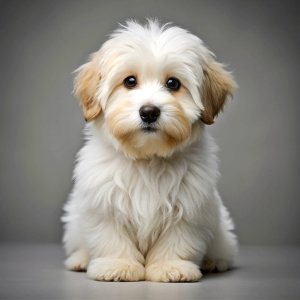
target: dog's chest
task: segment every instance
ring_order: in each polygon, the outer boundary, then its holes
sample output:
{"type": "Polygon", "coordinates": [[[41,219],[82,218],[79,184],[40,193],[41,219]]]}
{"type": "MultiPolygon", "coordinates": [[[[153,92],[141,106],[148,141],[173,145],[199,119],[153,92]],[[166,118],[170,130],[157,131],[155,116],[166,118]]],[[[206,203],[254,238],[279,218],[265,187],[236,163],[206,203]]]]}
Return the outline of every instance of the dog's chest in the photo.
{"type": "Polygon", "coordinates": [[[119,204],[122,205],[125,213],[132,220],[132,216],[138,224],[150,222],[157,214],[162,216],[171,213],[172,209],[176,204],[183,180],[187,171],[187,163],[183,160],[177,161],[157,160],[150,161],[146,161],[132,162],[123,169],[116,171],[113,177],[113,183],[117,192],[115,193],[121,195],[121,199],[116,199],[114,209],[118,209],[119,204]]]}

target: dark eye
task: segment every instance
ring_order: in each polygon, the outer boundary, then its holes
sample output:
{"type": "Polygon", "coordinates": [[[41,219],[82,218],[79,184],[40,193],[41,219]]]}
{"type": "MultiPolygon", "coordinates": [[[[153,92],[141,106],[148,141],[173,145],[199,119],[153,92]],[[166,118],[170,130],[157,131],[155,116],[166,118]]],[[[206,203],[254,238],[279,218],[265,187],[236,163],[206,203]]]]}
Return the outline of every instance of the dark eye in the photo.
{"type": "Polygon", "coordinates": [[[126,88],[131,89],[137,86],[137,81],[135,77],[134,76],[130,76],[128,77],[124,80],[124,84],[126,88]]]}
{"type": "Polygon", "coordinates": [[[173,91],[177,91],[179,90],[180,86],[181,85],[179,80],[175,78],[169,78],[167,81],[166,86],[173,91]]]}

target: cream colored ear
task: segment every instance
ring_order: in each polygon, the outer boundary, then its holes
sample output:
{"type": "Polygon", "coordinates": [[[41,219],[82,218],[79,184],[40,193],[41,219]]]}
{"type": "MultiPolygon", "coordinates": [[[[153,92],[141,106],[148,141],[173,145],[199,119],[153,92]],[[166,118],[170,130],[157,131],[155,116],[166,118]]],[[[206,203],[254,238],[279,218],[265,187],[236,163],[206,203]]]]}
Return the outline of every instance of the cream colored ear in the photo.
{"type": "Polygon", "coordinates": [[[74,92],[75,96],[79,99],[80,105],[82,106],[83,114],[87,122],[94,120],[101,112],[101,107],[96,98],[96,95],[100,79],[99,61],[99,57],[98,53],[94,53],[91,57],[90,61],[79,68],[78,71],[79,72],[75,78],[74,83],[74,92]]]}
{"type": "Polygon", "coordinates": [[[214,123],[214,117],[218,115],[219,112],[223,110],[224,105],[228,96],[233,96],[233,91],[237,86],[230,73],[226,71],[223,67],[223,65],[211,59],[208,63],[203,66],[203,72],[204,76],[203,83],[201,89],[201,97],[204,109],[201,113],[201,119],[204,123],[209,125],[214,123]]]}

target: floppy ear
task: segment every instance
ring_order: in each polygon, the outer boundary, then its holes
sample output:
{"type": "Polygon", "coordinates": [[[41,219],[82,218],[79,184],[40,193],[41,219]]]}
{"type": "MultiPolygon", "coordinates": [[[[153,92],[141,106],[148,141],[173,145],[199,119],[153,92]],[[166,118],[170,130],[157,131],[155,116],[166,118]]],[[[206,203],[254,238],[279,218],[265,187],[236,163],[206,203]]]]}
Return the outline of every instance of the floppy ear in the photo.
{"type": "Polygon", "coordinates": [[[101,112],[101,107],[96,98],[96,95],[100,79],[99,61],[99,57],[98,53],[92,54],[89,62],[81,66],[77,71],[79,72],[75,78],[74,83],[74,94],[79,100],[81,107],[82,105],[83,114],[87,122],[94,120],[101,112]]]}
{"type": "Polygon", "coordinates": [[[228,96],[233,97],[233,92],[236,87],[237,86],[230,73],[226,71],[223,67],[223,65],[211,59],[210,61],[206,63],[203,67],[203,73],[204,77],[201,89],[201,97],[204,109],[201,113],[201,119],[204,123],[209,125],[214,123],[214,117],[218,115],[219,112],[223,110],[224,105],[228,96]]]}

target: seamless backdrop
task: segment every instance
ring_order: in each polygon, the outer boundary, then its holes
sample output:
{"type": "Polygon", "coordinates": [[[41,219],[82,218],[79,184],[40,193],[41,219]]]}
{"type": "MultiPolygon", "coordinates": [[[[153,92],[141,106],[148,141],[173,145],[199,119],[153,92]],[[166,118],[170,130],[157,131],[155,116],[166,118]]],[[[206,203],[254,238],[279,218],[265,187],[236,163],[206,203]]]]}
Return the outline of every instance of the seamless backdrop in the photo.
{"type": "Polygon", "coordinates": [[[300,209],[299,126],[299,77],[299,10],[297,1],[156,1],[125,0],[121,1],[15,1],[0,1],[0,177],[0,241],[59,242],[61,237],[60,215],[72,183],[72,171],[75,155],[82,143],[81,131],[84,125],[84,120],[76,100],[72,95],[72,72],[85,61],[90,53],[98,49],[115,27],[129,18],[157,17],[164,22],[172,21],[201,37],[221,62],[226,63],[235,76],[239,86],[233,102],[229,104],[214,124],[208,128],[219,144],[220,169],[222,174],[219,184],[221,194],[235,221],[239,238],[242,243],[271,244],[299,244],[300,209]]]}

